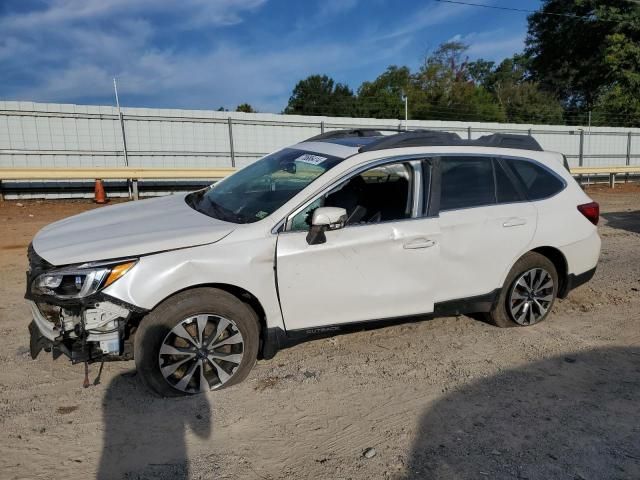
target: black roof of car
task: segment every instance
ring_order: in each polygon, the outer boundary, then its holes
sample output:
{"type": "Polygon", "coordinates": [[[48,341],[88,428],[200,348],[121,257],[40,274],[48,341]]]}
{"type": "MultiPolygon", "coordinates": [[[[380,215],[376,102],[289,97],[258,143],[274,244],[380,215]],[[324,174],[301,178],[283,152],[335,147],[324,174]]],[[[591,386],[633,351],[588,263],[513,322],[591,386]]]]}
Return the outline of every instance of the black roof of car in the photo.
{"type": "MultiPolygon", "coordinates": [[[[455,133],[432,130],[414,130],[384,135],[384,129],[364,129],[353,129],[337,130],[321,134],[310,138],[305,141],[320,141],[350,146],[360,147],[358,152],[364,152],[407,147],[434,146],[475,146],[505,148],[539,151],[544,151],[539,143],[532,137],[527,135],[507,134],[499,133],[485,136],[472,140],[465,140],[455,133]]],[[[398,130],[386,130],[396,132],[398,130]]]]}

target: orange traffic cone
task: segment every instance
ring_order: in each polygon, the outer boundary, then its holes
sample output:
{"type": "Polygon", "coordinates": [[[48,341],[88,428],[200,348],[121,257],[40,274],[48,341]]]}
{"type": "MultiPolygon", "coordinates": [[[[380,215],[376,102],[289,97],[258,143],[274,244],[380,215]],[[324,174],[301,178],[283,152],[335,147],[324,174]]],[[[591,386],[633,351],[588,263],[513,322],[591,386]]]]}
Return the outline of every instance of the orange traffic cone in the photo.
{"type": "Polygon", "coordinates": [[[105,204],[107,201],[107,199],[104,187],[103,181],[100,179],[96,179],[95,184],[94,192],[95,196],[94,198],[94,202],[98,204],[105,204]]]}

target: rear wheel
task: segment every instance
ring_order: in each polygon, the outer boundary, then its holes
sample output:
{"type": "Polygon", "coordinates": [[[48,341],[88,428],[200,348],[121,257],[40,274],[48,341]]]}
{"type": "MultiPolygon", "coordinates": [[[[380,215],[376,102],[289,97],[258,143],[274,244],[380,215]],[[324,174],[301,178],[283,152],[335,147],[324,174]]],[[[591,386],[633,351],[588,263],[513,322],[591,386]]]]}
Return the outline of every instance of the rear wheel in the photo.
{"type": "Polygon", "coordinates": [[[199,288],[179,293],[162,303],[143,319],[135,337],[135,356],[136,366],[142,380],[151,390],[162,396],[176,396],[200,393],[227,387],[242,381],[248,374],[256,361],[259,341],[259,323],[255,312],[242,301],[225,291],[213,288],[199,288]]]}
{"type": "Polygon", "coordinates": [[[546,256],[533,252],[529,252],[519,259],[509,273],[506,280],[497,303],[489,314],[489,321],[497,326],[502,327],[529,326],[541,322],[549,315],[558,292],[558,276],[555,266],[546,256]]]}

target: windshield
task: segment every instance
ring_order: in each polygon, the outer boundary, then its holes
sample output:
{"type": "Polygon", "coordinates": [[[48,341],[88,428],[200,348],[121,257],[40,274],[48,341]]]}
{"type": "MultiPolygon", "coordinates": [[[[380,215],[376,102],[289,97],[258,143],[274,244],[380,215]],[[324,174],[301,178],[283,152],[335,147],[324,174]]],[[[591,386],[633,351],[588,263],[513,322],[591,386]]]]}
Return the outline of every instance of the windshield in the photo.
{"type": "Polygon", "coordinates": [[[236,223],[251,223],[265,218],[280,207],[314,180],[343,159],[328,155],[288,148],[267,156],[208,188],[189,194],[186,198],[188,205],[202,213],[221,220],[236,223]]]}

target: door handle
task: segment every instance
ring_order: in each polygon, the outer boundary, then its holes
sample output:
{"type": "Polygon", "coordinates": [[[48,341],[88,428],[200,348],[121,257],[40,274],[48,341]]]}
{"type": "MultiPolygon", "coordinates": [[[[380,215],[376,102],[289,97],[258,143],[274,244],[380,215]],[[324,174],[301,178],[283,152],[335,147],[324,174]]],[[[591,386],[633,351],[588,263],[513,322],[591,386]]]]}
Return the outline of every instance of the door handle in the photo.
{"type": "Polygon", "coordinates": [[[430,239],[424,238],[417,238],[404,243],[403,248],[406,249],[413,249],[428,248],[436,245],[436,241],[430,239]]]}
{"type": "Polygon", "coordinates": [[[526,219],[522,218],[514,217],[515,218],[510,218],[503,223],[503,227],[508,227],[521,226],[526,224],[527,223],[526,219]]]}

